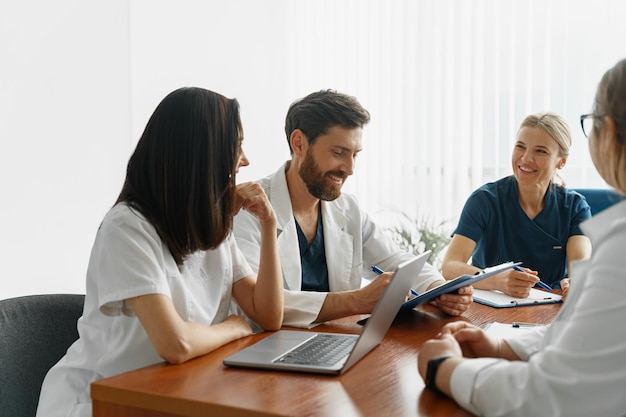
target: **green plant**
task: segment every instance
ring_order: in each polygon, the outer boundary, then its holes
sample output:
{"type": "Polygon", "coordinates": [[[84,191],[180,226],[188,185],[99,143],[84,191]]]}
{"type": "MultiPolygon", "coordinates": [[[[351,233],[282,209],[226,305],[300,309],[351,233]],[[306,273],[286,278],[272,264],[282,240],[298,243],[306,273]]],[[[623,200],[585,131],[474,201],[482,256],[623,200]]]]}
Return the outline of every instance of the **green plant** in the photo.
{"type": "Polygon", "coordinates": [[[416,255],[428,250],[432,251],[427,261],[439,270],[441,269],[442,259],[442,252],[447,246],[451,240],[448,222],[444,221],[437,223],[426,217],[422,217],[414,219],[401,212],[401,224],[387,229],[394,241],[400,248],[416,255]]]}

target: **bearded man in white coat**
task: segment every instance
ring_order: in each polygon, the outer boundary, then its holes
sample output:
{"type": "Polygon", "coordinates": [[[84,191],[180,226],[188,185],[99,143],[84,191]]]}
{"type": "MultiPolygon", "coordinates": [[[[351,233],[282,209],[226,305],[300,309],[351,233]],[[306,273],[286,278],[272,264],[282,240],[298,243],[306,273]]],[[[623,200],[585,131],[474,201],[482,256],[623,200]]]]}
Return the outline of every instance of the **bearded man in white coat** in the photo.
{"type": "MultiPolygon", "coordinates": [[[[285,127],[291,158],[274,173],[258,181],[269,198],[277,217],[277,234],[284,286],[284,326],[309,327],[319,323],[352,315],[371,313],[382,292],[391,278],[393,272],[387,272],[377,276],[369,270],[373,264],[386,271],[394,271],[397,265],[415,256],[400,249],[392,240],[359,206],[355,196],[340,193],[344,182],[354,171],[356,158],[362,147],[362,129],[369,121],[369,114],[354,97],[328,90],[313,93],[293,103],[288,110],[285,127]],[[362,278],[370,279],[371,283],[362,287],[362,278]]],[[[234,233],[238,246],[253,269],[258,267],[261,234],[258,219],[242,210],[234,219],[234,233]]],[[[434,302],[441,310],[451,315],[461,315],[472,303],[472,287],[464,287],[455,294],[442,295],[434,302]]],[[[419,276],[414,289],[419,293],[446,282],[433,266],[426,264],[419,276]]]]}

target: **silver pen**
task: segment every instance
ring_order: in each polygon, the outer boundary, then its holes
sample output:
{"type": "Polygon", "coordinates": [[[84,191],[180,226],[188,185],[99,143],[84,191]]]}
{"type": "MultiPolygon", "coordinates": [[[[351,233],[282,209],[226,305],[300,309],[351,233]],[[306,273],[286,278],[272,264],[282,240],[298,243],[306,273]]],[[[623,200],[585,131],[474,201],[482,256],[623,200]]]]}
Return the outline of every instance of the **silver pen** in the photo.
{"type": "Polygon", "coordinates": [[[530,327],[545,326],[542,324],[536,323],[518,322],[513,322],[512,325],[512,327],[516,328],[525,327],[530,327]]]}

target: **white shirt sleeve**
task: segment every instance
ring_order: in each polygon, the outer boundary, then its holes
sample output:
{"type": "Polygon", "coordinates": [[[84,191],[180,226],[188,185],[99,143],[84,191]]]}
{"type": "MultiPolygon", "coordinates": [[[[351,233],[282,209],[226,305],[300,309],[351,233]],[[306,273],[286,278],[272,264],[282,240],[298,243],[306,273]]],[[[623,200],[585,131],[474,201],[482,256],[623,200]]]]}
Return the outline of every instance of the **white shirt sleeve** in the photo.
{"type": "Polygon", "coordinates": [[[233,274],[233,282],[236,282],[248,276],[256,274],[248,263],[244,255],[237,245],[236,241],[232,233],[228,236],[227,241],[229,245],[232,256],[233,274]]]}
{"type": "Polygon", "coordinates": [[[89,274],[96,274],[102,278],[96,280],[99,303],[102,313],[108,315],[135,315],[126,305],[124,301],[129,298],[147,294],[163,294],[171,297],[164,266],[166,261],[163,255],[163,244],[154,227],[138,213],[124,205],[118,205],[108,213],[101,226],[91,254],[89,274]]]}

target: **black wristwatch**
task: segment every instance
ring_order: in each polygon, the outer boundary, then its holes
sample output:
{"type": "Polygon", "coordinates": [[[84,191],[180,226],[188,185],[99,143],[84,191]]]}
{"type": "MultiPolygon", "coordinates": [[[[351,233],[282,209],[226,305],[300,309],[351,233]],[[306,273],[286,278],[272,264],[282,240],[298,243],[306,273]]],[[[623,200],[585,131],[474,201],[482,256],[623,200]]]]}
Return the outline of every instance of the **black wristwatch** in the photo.
{"type": "Polygon", "coordinates": [[[446,395],[436,386],[436,378],[439,367],[442,362],[451,357],[451,355],[443,355],[431,359],[428,361],[426,375],[426,379],[425,383],[427,388],[439,394],[446,395]]]}

